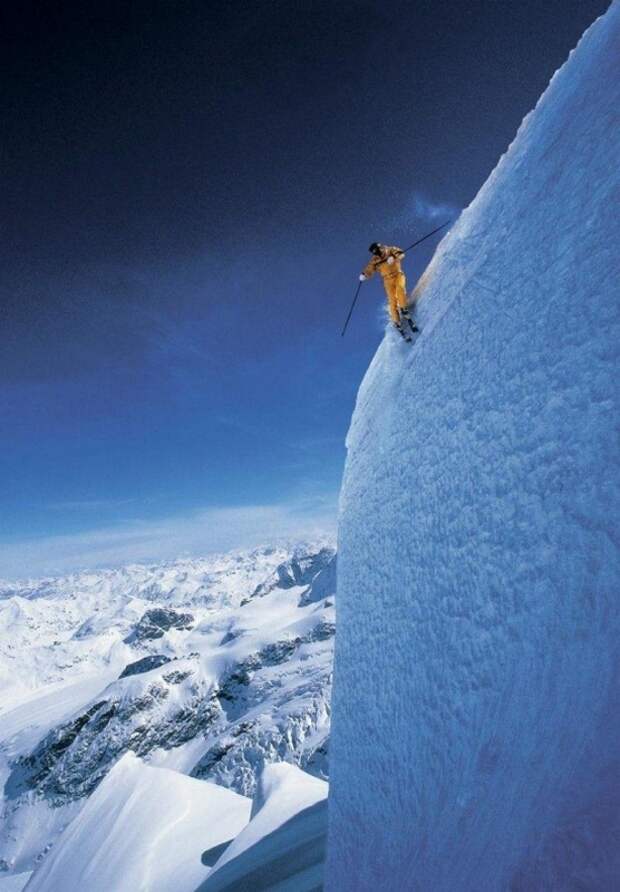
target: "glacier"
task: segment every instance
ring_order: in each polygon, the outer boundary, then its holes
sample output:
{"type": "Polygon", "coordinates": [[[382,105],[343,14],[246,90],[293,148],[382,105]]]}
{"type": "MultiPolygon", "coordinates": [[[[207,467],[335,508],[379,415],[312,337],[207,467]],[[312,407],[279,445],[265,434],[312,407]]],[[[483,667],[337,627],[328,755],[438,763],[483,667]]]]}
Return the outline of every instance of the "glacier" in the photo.
{"type": "Polygon", "coordinates": [[[620,187],[620,4],[616,3],[591,26],[552,81],[485,185],[442,242],[413,293],[421,334],[411,348],[388,330],[361,384],[347,442],[348,451],[340,505],[338,576],[338,632],[335,652],[326,887],[330,892],[496,890],[617,890],[620,873],[620,621],[619,463],[618,410],[620,187]]]}

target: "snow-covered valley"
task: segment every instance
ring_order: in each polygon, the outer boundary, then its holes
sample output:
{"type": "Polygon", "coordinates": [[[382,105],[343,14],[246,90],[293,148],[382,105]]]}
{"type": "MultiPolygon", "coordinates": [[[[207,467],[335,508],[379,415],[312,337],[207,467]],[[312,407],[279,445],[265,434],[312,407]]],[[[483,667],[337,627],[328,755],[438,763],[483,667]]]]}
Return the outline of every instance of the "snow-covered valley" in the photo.
{"type": "MultiPolygon", "coordinates": [[[[322,780],[327,777],[331,668],[334,630],[335,552],[329,541],[145,566],[139,565],[60,578],[3,584],[0,590],[0,680],[0,770],[4,794],[0,840],[0,891],[5,892],[39,865],[31,887],[53,892],[79,880],[81,860],[67,856],[68,840],[102,821],[97,803],[116,801],[120,815],[125,801],[134,801],[160,782],[171,794],[161,798],[161,820],[146,821],[148,795],[143,803],[141,848],[133,860],[144,862],[150,845],[167,832],[167,801],[175,824],[179,800],[216,813],[214,799],[227,793],[248,811],[266,764],[285,761],[322,780]]],[[[142,886],[134,884],[139,873],[129,872],[119,889],[193,889],[209,870],[194,859],[185,885],[179,878],[179,864],[142,886]]],[[[182,824],[200,852],[224,841],[189,814],[182,824]]],[[[89,867],[88,889],[109,889],[115,860],[100,876],[89,867]]],[[[113,831],[126,836],[122,822],[113,831]]],[[[223,833],[229,840],[240,826],[223,833]]]]}

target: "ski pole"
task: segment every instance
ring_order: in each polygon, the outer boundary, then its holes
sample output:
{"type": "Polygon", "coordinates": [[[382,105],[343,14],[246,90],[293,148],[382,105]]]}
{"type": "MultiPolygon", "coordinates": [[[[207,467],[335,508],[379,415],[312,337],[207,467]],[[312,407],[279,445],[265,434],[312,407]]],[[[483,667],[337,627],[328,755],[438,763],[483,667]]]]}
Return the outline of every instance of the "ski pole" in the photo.
{"type": "Polygon", "coordinates": [[[443,224],[435,229],[416,241],[414,243],[404,250],[407,251],[418,245],[428,238],[435,234],[437,232],[444,228],[452,222],[450,219],[443,224]]]}
{"type": "MultiPolygon", "coordinates": [[[[429,238],[436,233],[447,226],[452,221],[448,220],[443,224],[416,241],[412,244],[403,250],[403,254],[404,253],[410,250],[424,241],[429,238]]],[[[384,260],[380,261],[376,265],[378,266],[387,261],[388,257],[384,260]]]]}
{"type": "Polygon", "coordinates": [[[350,319],[362,285],[362,280],[358,284],[353,301],[341,333],[342,338],[345,333],[350,319]]]}

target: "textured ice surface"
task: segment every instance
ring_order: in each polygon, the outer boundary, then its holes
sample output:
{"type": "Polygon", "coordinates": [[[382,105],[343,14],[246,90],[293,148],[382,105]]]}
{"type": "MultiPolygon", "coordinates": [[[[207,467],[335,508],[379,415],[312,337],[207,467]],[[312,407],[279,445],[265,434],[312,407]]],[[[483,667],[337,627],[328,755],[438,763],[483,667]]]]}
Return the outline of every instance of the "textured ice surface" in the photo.
{"type": "Polygon", "coordinates": [[[348,439],[348,456],[341,502],[338,578],[339,607],[332,740],[327,889],[331,891],[612,890],[620,883],[619,513],[618,395],[620,192],[620,4],[590,28],[550,85],[493,174],[440,247],[419,288],[418,316],[423,333],[412,349],[388,332],[361,386],[348,439]]]}

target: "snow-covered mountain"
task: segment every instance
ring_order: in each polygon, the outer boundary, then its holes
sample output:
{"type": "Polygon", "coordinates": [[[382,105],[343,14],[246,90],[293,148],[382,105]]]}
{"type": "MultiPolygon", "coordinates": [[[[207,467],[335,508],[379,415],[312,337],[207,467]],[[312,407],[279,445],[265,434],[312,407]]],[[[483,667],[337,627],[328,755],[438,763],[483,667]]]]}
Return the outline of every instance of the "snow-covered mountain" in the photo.
{"type": "MultiPolygon", "coordinates": [[[[335,552],[329,541],[227,554],[200,560],[188,560],[1,585],[0,590],[0,779],[4,793],[0,847],[0,868],[7,874],[25,873],[44,860],[48,852],[91,795],[122,796],[101,782],[111,773],[131,789],[147,769],[129,768],[125,756],[131,752],[147,762],[149,771],[170,769],[189,776],[182,781],[196,792],[204,780],[251,798],[265,764],[285,760],[320,778],[326,778],[330,685],[334,626],[335,552]]],[[[33,888],[56,890],[51,882],[33,888]]],[[[60,872],[70,869],[64,855],[60,872]]]]}
{"type": "Polygon", "coordinates": [[[584,890],[607,892],[620,888],[620,612],[617,605],[620,586],[620,478],[618,422],[620,319],[618,248],[620,240],[620,3],[616,2],[587,32],[551,83],[491,176],[440,246],[418,289],[421,334],[412,349],[389,331],[362,382],[350,431],[339,528],[338,612],[330,773],[327,887],[331,892],[429,892],[584,890]]]}

